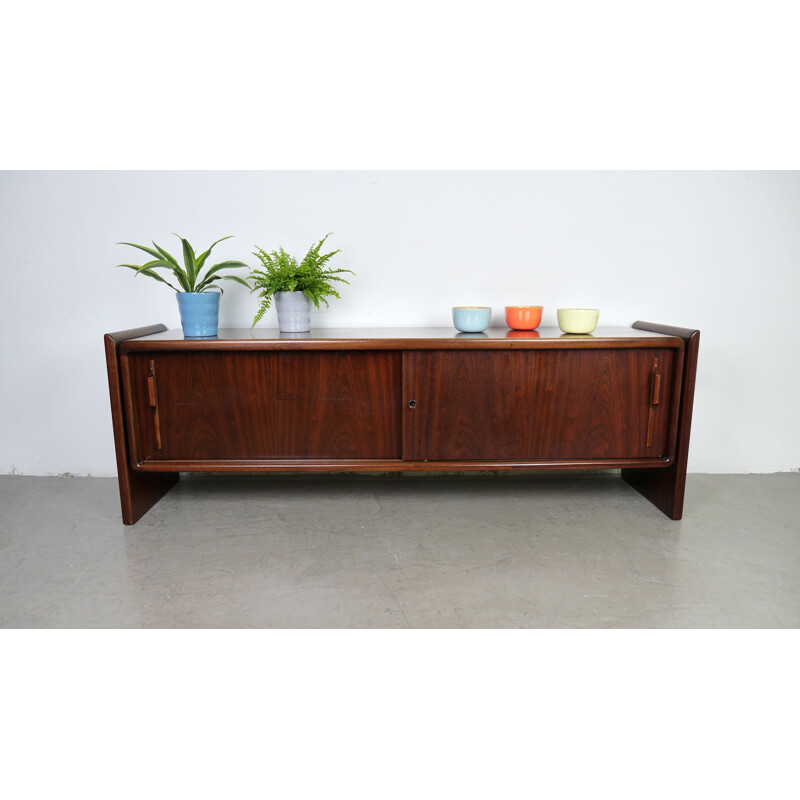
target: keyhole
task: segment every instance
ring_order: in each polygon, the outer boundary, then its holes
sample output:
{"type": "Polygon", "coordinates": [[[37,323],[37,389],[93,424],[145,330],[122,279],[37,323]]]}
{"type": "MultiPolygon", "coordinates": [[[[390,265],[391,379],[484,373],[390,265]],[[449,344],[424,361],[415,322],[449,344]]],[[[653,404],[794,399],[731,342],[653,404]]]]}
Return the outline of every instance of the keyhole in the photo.
{"type": "Polygon", "coordinates": [[[417,406],[417,401],[413,400],[412,400],[408,402],[408,407],[412,409],[416,408],[417,406]]]}

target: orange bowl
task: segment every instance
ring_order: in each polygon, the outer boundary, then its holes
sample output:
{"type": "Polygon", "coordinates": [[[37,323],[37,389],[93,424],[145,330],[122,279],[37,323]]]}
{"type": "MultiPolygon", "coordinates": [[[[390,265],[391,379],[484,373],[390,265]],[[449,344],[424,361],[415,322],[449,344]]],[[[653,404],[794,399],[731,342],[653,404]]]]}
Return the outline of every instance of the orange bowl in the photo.
{"type": "Polygon", "coordinates": [[[541,322],[543,306],[505,306],[505,312],[506,322],[509,328],[513,330],[533,330],[537,328],[541,322]]]}

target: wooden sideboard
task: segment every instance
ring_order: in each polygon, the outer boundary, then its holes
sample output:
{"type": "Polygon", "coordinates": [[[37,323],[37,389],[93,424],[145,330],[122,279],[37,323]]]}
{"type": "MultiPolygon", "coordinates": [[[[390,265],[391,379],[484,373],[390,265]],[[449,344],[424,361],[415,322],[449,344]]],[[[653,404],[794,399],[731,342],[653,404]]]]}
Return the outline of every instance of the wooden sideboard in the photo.
{"type": "Polygon", "coordinates": [[[698,331],[637,321],[632,328],[599,328],[591,335],[566,335],[550,327],[531,332],[491,329],[483,334],[460,334],[452,329],[326,329],[300,334],[282,334],[272,330],[222,330],[215,340],[190,340],[160,325],[106,334],[105,343],[123,522],[133,524],[178,481],[180,472],[379,472],[621,468],[622,477],[673,519],[681,519],[699,339],[698,331]]]}

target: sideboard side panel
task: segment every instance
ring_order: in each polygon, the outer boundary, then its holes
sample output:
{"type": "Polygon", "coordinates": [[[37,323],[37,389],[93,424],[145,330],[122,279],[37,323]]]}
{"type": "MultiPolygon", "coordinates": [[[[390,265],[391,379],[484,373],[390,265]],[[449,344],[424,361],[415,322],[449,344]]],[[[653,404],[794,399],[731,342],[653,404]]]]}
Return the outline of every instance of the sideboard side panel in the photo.
{"type": "Polygon", "coordinates": [[[700,335],[698,330],[688,329],[638,321],[632,327],[683,338],[685,348],[674,462],[669,467],[652,469],[622,469],[622,478],[672,519],[682,519],[686,479],[686,474],[696,378],[700,335]]]}
{"type": "Polygon", "coordinates": [[[132,525],[179,481],[179,473],[143,473],[134,470],[131,465],[130,448],[126,420],[126,408],[123,397],[119,350],[120,345],[123,341],[165,331],[166,325],[154,325],[145,327],[106,334],[104,339],[118,478],[122,519],[124,524],[132,525]]]}

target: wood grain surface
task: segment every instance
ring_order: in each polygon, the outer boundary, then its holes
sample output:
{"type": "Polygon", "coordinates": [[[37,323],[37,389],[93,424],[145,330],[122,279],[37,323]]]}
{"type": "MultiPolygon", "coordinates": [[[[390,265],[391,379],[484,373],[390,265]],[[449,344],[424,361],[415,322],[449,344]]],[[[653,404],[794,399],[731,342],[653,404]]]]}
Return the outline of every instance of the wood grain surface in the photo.
{"type": "Polygon", "coordinates": [[[611,459],[661,457],[668,455],[673,350],[665,349],[607,350],[584,351],[496,352],[409,352],[404,354],[405,400],[403,423],[403,454],[405,459],[446,460],[482,459],[611,459]],[[667,401],[652,405],[655,358],[661,364],[661,393],[667,401]]]}
{"type": "Polygon", "coordinates": [[[119,351],[122,344],[133,338],[155,334],[167,330],[164,325],[160,324],[105,334],[104,339],[109,391],[122,519],[125,524],[133,524],[179,481],[179,473],[175,471],[148,475],[134,469],[134,459],[126,425],[126,412],[123,396],[123,381],[119,351]]]}
{"type": "Polygon", "coordinates": [[[134,354],[130,357],[131,407],[135,409],[133,435],[138,460],[178,460],[367,458],[388,459],[400,458],[400,353],[302,352],[296,353],[200,352],[134,354]],[[147,384],[151,366],[159,405],[151,408],[147,384]]]}
{"type": "Polygon", "coordinates": [[[634,324],[635,330],[642,330],[680,337],[685,343],[680,379],[681,392],[676,402],[675,424],[677,431],[674,459],[667,468],[656,470],[634,468],[622,469],[622,477],[626,481],[668,516],[676,520],[682,519],[683,513],[687,468],[699,350],[700,331],[637,320],[634,324]]]}
{"type": "Polygon", "coordinates": [[[655,332],[619,327],[598,327],[592,334],[580,335],[563,334],[558,328],[543,327],[535,331],[517,331],[506,328],[491,328],[482,333],[471,334],[461,333],[451,328],[368,328],[322,329],[299,333],[283,333],[268,329],[221,329],[216,339],[186,339],[180,330],[165,331],[124,343],[122,352],[167,350],[171,351],[244,350],[386,350],[431,349],[444,350],[475,349],[606,349],[610,347],[663,347],[682,348],[682,339],[655,332]]]}

